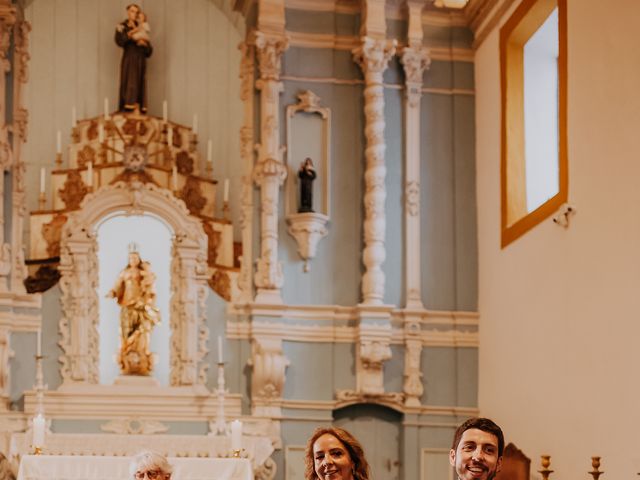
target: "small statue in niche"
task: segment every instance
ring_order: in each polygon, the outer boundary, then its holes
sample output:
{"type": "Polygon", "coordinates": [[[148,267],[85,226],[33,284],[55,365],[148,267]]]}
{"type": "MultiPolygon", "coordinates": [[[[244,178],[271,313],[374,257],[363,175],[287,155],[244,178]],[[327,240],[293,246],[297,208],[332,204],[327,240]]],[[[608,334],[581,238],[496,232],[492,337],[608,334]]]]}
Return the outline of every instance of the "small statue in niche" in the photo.
{"type": "Polygon", "coordinates": [[[298,211],[300,213],[314,212],[312,207],[313,201],[313,182],[317,176],[311,158],[307,157],[300,165],[298,176],[300,180],[300,205],[298,211]]]}
{"type": "Polygon", "coordinates": [[[123,48],[121,67],[119,97],[119,111],[140,111],[145,114],[147,109],[146,88],[146,60],[153,52],[149,37],[150,28],[145,15],[137,4],[133,3],[126,7],[127,19],[116,26],[115,40],[117,45],[123,48]]]}
{"type": "Polygon", "coordinates": [[[150,262],[143,261],[134,245],[130,247],[127,266],[120,273],[112,290],[106,296],[116,298],[121,307],[120,320],[120,331],[121,343],[118,358],[122,373],[126,375],[150,375],[153,368],[153,357],[149,349],[151,332],[153,328],[160,320],[159,310],[155,305],[156,296],[154,284],[155,280],[155,275],[151,270],[150,262]]]}

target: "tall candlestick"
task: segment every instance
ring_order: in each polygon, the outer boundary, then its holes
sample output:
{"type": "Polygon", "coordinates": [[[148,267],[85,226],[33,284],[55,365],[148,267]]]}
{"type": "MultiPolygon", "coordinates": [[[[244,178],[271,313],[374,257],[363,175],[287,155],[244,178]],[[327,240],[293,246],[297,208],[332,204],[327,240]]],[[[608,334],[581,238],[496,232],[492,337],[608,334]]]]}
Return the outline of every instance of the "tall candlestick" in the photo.
{"type": "Polygon", "coordinates": [[[169,147],[172,147],[173,145],[173,127],[170,127],[168,133],[168,137],[167,142],[169,147]]]}
{"type": "Polygon", "coordinates": [[[193,123],[192,128],[193,134],[197,134],[198,132],[198,118],[197,114],[194,114],[193,117],[193,123]]]}
{"type": "Polygon", "coordinates": [[[105,97],[104,102],[104,119],[107,120],[109,119],[109,101],[108,97],[105,97]]]}
{"type": "Polygon", "coordinates": [[[240,451],[242,448],[242,422],[238,420],[234,420],[231,424],[231,449],[235,451],[240,451]]]}
{"type": "Polygon", "coordinates": [[[43,194],[45,193],[45,167],[41,167],[40,174],[40,193],[43,194]]]}
{"type": "Polygon", "coordinates": [[[222,337],[220,336],[219,335],[217,339],[218,345],[218,363],[223,363],[223,354],[222,337]]]}
{"type": "Polygon", "coordinates": [[[223,200],[224,202],[228,202],[229,198],[229,179],[227,178],[225,178],[224,183],[224,191],[223,200]]]}
{"type": "Polygon", "coordinates": [[[168,120],[168,104],[167,100],[164,100],[163,103],[163,121],[165,124],[168,120]]]}
{"type": "Polygon", "coordinates": [[[77,125],[77,113],[76,108],[74,105],[72,108],[72,128],[75,128],[77,125]]]}
{"type": "Polygon", "coordinates": [[[178,190],[178,186],[177,169],[176,165],[173,165],[172,168],[172,182],[173,190],[176,191],[178,190]]]}
{"type": "Polygon", "coordinates": [[[94,186],[93,185],[93,166],[91,160],[89,163],[88,161],[87,172],[87,185],[90,187],[94,186]]]}
{"type": "Polygon", "coordinates": [[[37,331],[37,335],[36,344],[37,342],[36,349],[36,356],[41,358],[42,354],[42,339],[41,330],[39,327],[37,331]]]}
{"type": "Polygon", "coordinates": [[[207,162],[212,163],[212,141],[210,140],[208,140],[207,145],[207,162]]]}
{"type": "Polygon", "coordinates": [[[40,448],[44,446],[45,440],[45,436],[46,422],[44,417],[41,412],[33,418],[32,423],[33,432],[32,443],[33,448],[40,448]]]}
{"type": "Polygon", "coordinates": [[[98,126],[98,139],[100,144],[102,144],[104,141],[104,127],[102,123],[101,122],[98,126]]]}
{"type": "Polygon", "coordinates": [[[58,153],[58,154],[62,152],[62,146],[61,133],[58,129],[56,136],[56,153],[58,153]]]}

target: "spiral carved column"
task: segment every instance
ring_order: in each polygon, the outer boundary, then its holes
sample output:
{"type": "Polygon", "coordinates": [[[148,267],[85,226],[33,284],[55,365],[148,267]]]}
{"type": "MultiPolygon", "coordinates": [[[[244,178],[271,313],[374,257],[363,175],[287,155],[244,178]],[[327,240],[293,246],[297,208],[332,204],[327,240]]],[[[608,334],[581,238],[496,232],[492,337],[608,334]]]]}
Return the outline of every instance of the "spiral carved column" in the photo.
{"type": "Polygon", "coordinates": [[[365,268],[362,283],[363,305],[382,305],[384,297],[385,277],[382,267],[386,256],[385,243],[385,231],[386,227],[385,208],[386,190],[385,185],[386,169],[384,156],[386,147],[384,136],[385,123],[384,118],[384,106],[383,73],[395,51],[395,41],[376,39],[364,37],[360,46],[353,50],[354,58],[361,68],[365,78],[364,105],[366,146],[365,151],[366,162],[364,204],[365,211],[364,226],[364,242],[363,261],[365,268]]]}
{"type": "Polygon", "coordinates": [[[287,172],[282,160],[284,148],[280,146],[279,109],[279,95],[282,90],[282,85],[280,81],[281,57],[288,46],[288,39],[282,35],[267,35],[258,31],[255,35],[255,44],[260,72],[260,77],[255,86],[261,91],[260,102],[260,122],[261,128],[260,143],[257,147],[258,153],[258,160],[253,172],[253,179],[261,189],[261,208],[260,255],[258,259],[254,280],[257,288],[256,303],[282,303],[281,290],[283,283],[282,267],[278,259],[278,214],[279,190],[285,180],[287,172]]]}

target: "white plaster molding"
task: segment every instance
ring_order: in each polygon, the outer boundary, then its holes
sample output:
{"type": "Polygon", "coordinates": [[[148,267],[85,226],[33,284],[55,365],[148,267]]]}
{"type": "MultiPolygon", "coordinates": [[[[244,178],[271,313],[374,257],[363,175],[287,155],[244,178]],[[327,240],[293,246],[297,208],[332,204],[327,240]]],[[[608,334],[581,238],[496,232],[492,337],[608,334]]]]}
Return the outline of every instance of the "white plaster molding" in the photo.
{"type": "Polygon", "coordinates": [[[421,379],[423,375],[421,371],[421,365],[420,361],[422,348],[422,341],[418,338],[406,340],[403,393],[405,393],[405,405],[408,407],[417,407],[421,405],[420,398],[424,391],[421,379]]]}
{"type": "Polygon", "coordinates": [[[254,415],[273,416],[279,416],[285,377],[286,369],[290,362],[284,355],[282,348],[282,340],[273,336],[267,337],[254,334],[251,339],[252,345],[252,354],[248,364],[252,368],[251,385],[252,410],[254,415]]]}
{"type": "Polygon", "coordinates": [[[254,281],[258,290],[256,301],[277,304],[282,303],[281,292],[283,281],[282,267],[278,259],[278,215],[279,189],[286,177],[287,172],[282,160],[283,153],[279,141],[280,136],[279,117],[279,95],[282,90],[282,84],[279,80],[282,53],[288,48],[288,38],[283,35],[268,35],[259,31],[254,33],[254,43],[258,60],[260,77],[255,86],[260,90],[260,143],[257,147],[258,161],[253,171],[253,180],[261,188],[260,196],[261,206],[260,256],[257,261],[254,281]]]}
{"type": "Polygon", "coordinates": [[[24,86],[28,80],[29,44],[29,33],[32,26],[22,18],[22,10],[16,10],[18,17],[14,26],[13,36],[14,40],[13,65],[14,76],[13,89],[13,136],[12,193],[12,204],[11,217],[12,221],[11,234],[11,251],[10,290],[19,294],[25,294],[26,290],[23,282],[29,275],[25,264],[23,235],[25,218],[27,213],[26,202],[25,172],[26,168],[22,155],[22,147],[27,138],[28,113],[23,104],[24,86]]]}
{"type": "Polygon", "coordinates": [[[288,215],[286,219],[288,226],[288,232],[296,241],[298,248],[298,253],[305,263],[304,268],[305,273],[309,271],[309,267],[308,262],[316,256],[318,242],[329,233],[326,227],[329,220],[328,216],[318,213],[308,212],[288,215]]]}
{"type": "Polygon", "coordinates": [[[149,184],[121,182],[103,187],[84,198],[79,211],[71,213],[61,235],[60,286],[62,293],[62,314],[59,324],[61,339],[59,344],[63,352],[60,358],[63,384],[76,382],[98,384],[98,303],[97,294],[98,272],[95,231],[98,224],[111,215],[122,213],[129,215],[149,213],[163,220],[173,232],[171,275],[172,294],[170,308],[171,343],[170,380],[172,385],[205,384],[207,363],[203,361],[207,351],[208,330],[205,315],[205,301],[207,293],[207,240],[199,221],[190,216],[185,204],[168,190],[149,184]]]}
{"type": "Polygon", "coordinates": [[[385,180],[386,175],[384,131],[385,127],[384,114],[384,94],[382,84],[382,75],[395,51],[395,41],[377,40],[363,36],[361,45],[353,51],[354,59],[363,71],[365,79],[364,102],[366,144],[365,151],[366,167],[364,175],[365,179],[364,208],[364,238],[363,261],[365,269],[362,279],[363,304],[368,305],[379,305],[383,304],[385,276],[381,266],[386,258],[385,242],[386,221],[385,214],[385,201],[386,197],[385,180]]]}
{"type": "MultiPolygon", "coordinates": [[[[184,421],[202,421],[215,418],[217,410],[217,396],[209,392],[204,385],[198,385],[177,387],[75,384],[66,384],[55,390],[49,390],[44,397],[44,407],[48,417],[56,419],[114,419],[118,420],[135,418],[141,420],[184,421]]],[[[228,417],[232,418],[241,415],[241,394],[226,394],[224,408],[228,417]]],[[[25,416],[33,415],[37,406],[36,392],[31,390],[24,393],[25,403],[25,416]]]]}
{"type": "Polygon", "coordinates": [[[253,141],[254,137],[253,90],[253,81],[255,65],[255,52],[253,47],[246,42],[242,42],[240,46],[241,53],[240,78],[241,83],[240,96],[243,106],[243,124],[240,130],[240,151],[243,172],[242,181],[240,224],[242,244],[242,256],[240,260],[240,272],[238,279],[239,296],[237,300],[240,303],[247,303],[253,300],[253,269],[252,265],[253,257],[253,187],[251,179],[254,161],[254,154],[253,141]]]}

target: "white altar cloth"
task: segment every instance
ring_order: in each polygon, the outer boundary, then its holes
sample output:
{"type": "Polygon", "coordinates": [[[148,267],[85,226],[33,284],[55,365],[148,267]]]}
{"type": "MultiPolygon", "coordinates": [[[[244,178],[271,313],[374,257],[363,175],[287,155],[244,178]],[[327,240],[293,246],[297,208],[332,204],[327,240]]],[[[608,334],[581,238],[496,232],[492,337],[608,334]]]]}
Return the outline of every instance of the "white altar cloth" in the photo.
{"type": "MultiPolygon", "coordinates": [[[[94,456],[38,455],[26,455],[21,458],[17,480],[129,480],[129,465],[132,457],[94,456]]],[[[248,459],[221,458],[179,458],[169,457],[169,462],[174,468],[172,480],[253,480],[253,474],[251,463],[248,459]]]]}

